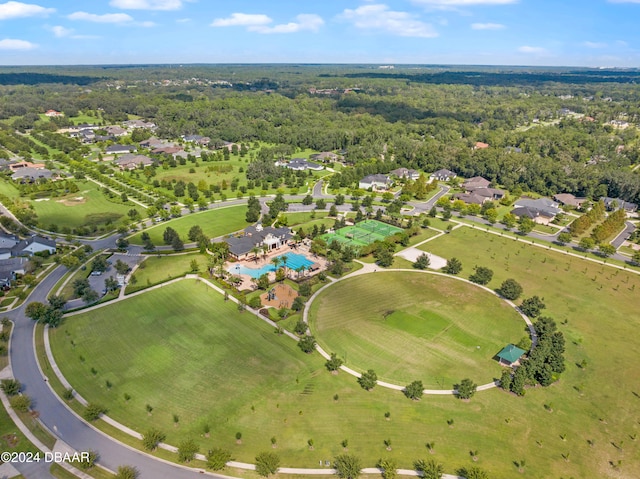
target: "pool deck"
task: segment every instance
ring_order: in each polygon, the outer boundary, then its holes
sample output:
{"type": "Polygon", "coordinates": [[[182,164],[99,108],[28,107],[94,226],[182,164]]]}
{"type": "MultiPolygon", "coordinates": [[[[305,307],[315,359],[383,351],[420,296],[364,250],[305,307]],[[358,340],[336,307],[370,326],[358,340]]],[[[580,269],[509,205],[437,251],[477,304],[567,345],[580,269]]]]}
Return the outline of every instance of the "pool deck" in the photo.
{"type": "MultiPolygon", "coordinates": [[[[325,258],[315,255],[309,251],[309,247],[303,244],[300,244],[294,248],[287,246],[271,251],[267,255],[259,254],[257,260],[252,259],[239,261],[231,263],[227,263],[226,269],[229,273],[234,274],[234,267],[237,265],[243,265],[247,267],[256,269],[266,265],[271,264],[271,259],[277,256],[292,253],[301,254],[320,267],[313,272],[307,271],[301,274],[305,277],[310,277],[327,269],[327,262],[325,258]]],[[[238,286],[238,290],[255,290],[256,287],[252,277],[245,274],[237,275],[243,280],[238,286]]],[[[287,268],[287,277],[293,279],[298,279],[298,273],[294,270],[287,268]]],[[[268,273],[270,282],[275,282],[275,272],[268,273]]]]}

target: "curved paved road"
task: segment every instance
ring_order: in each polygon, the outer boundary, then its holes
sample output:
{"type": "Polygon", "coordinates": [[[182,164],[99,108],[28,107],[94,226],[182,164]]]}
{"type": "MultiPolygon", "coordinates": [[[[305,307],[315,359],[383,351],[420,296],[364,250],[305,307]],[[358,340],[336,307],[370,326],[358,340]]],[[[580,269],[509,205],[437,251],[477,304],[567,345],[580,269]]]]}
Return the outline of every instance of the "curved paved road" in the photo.
{"type": "MultiPolygon", "coordinates": [[[[33,408],[39,412],[41,421],[62,440],[78,451],[90,449],[97,450],[100,456],[99,463],[108,469],[116,470],[119,465],[132,465],[138,468],[142,479],[156,479],[160,478],[191,479],[203,476],[198,470],[184,468],[147,455],[119,443],[88,425],[65,406],[61,402],[44,380],[37,363],[33,340],[35,323],[24,315],[24,305],[8,314],[14,323],[11,341],[10,359],[14,377],[22,383],[24,392],[32,398],[33,408]]],[[[45,301],[49,292],[66,271],[61,265],[45,278],[33,291],[29,301],[45,301]]],[[[212,476],[222,479],[226,476],[210,474],[212,476]]]]}

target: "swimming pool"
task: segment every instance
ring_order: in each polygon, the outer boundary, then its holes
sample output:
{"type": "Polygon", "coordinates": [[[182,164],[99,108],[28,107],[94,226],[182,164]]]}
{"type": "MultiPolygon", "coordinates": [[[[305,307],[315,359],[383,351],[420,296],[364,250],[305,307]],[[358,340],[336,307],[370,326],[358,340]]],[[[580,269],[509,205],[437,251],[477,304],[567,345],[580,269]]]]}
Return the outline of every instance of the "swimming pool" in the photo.
{"type": "MultiPolygon", "coordinates": [[[[259,268],[251,268],[244,265],[231,265],[228,269],[229,272],[233,274],[242,274],[251,276],[253,278],[258,278],[264,274],[267,273],[276,271],[276,267],[272,262],[259,268]]],[[[302,254],[292,253],[282,254],[276,257],[280,259],[282,266],[282,258],[286,256],[286,267],[289,269],[296,270],[303,266],[307,268],[315,263],[302,254]]]]}

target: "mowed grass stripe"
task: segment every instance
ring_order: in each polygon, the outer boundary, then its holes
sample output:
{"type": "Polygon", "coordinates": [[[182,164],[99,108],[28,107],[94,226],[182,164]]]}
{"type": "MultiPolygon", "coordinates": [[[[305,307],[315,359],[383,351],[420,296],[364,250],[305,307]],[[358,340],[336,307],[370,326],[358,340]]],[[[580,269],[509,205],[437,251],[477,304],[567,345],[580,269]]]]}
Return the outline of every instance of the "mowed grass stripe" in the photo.
{"type": "Polygon", "coordinates": [[[329,288],[318,297],[312,307],[310,319],[312,329],[321,345],[347,359],[347,365],[360,370],[374,369],[380,378],[388,381],[404,383],[419,378],[429,387],[450,387],[464,377],[470,377],[480,383],[489,382],[500,373],[500,367],[491,359],[507,342],[516,342],[526,334],[524,322],[513,309],[493,295],[474,286],[446,277],[410,272],[382,272],[345,280],[329,288]],[[404,317],[401,321],[394,320],[399,315],[404,317]],[[429,334],[418,333],[429,330],[429,334]]]}
{"type": "Polygon", "coordinates": [[[31,201],[38,218],[39,224],[47,228],[52,224],[58,225],[59,230],[65,227],[74,228],[87,225],[87,223],[102,225],[105,218],[110,218],[114,226],[132,209],[136,209],[143,216],[145,209],[131,202],[127,204],[109,200],[99,189],[97,185],[89,181],[78,181],[79,192],[59,197],[52,197],[45,201],[31,201]]]}
{"type": "MultiPolygon", "coordinates": [[[[146,230],[155,246],[164,244],[163,239],[163,234],[166,228],[170,227],[177,231],[183,241],[188,242],[190,241],[187,236],[191,227],[198,225],[201,227],[205,235],[211,238],[235,232],[249,225],[245,220],[246,206],[232,206],[234,207],[219,208],[193,214],[165,222],[160,223],[146,230]]],[[[130,238],[130,243],[142,245],[141,233],[137,233],[130,238]]]]}
{"type": "Polygon", "coordinates": [[[210,406],[221,398],[242,398],[246,401],[263,390],[277,389],[280,379],[297,375],[304,365],[303,356],[296,354],[295,343],[273,334],[272,329],[251,315],[239,315],[233,302],[225,302],[220,295],[194,281],[183,281],[111,306],[69,319],[61,329],[52,331],[52,349],[64,373],[87,400],[109,403],[110,415],[141,431],[152,424],[172,424],[172,414],[178,413],[183,424],[192,423],[190,427],[197,428],[196,420],[206,416],[210,406]],[[154,406],[153,417],[146,416],[145,404],[154,406]],[[132,396],[130,401],[124,402],[124,392],[132,396]],[[111,390],[106,387],[106,380],[112,383],[111,390]],[[90,368],[96,368],[97,374],[93,375],[90,368]]]}

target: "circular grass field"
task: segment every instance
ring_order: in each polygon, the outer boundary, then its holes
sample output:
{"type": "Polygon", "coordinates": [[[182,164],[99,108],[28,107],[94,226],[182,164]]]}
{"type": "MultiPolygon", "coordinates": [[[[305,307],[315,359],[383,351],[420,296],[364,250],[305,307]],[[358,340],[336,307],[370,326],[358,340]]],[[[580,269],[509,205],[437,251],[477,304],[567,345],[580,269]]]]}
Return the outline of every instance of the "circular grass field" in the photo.
{"type": "Polygon", "coordinates": [[[310,327],[319,344],[328,352],[334,352],[345,360],[347,366],[361,371],[375,369],[379,379],[402,385],[417,379],[422,380],[427,389],[449,389],[463,378],[470,378],[478,384],[487,383],[500,376],[501,368],[493,358],[508,343],[517,343],[527,332],[525,323],[515,310],[496,296],[476,286],[453,278],[416,272],[381,272],[347,279],[329,287],[318,296],[312,304],[309,316],[310,327]]]}

